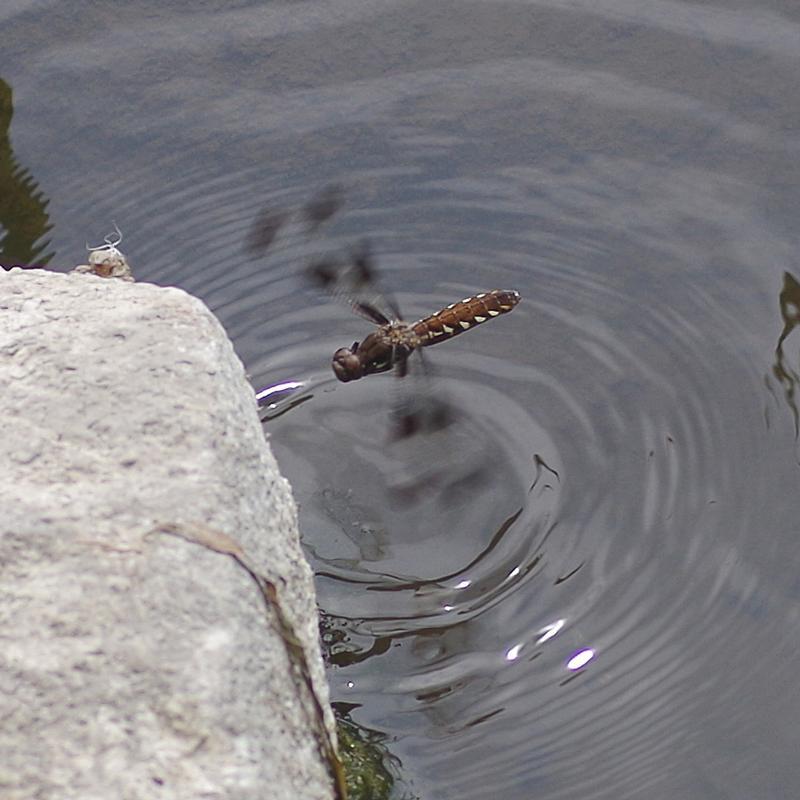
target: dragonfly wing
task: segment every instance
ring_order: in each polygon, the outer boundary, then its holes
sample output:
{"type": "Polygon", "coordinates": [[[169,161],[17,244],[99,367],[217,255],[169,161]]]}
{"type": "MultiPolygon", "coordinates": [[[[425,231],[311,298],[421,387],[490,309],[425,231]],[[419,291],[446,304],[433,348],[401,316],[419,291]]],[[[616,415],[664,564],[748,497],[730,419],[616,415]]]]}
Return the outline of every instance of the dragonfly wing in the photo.
{"type": "Polygon", "coordinates": [[[289,220],[292,213],[285,209],[264,208],[252,222],[246,241],[246,250],[254,256],[263,256],[273,243],[279,232],[289,220]]]}
{"type": "Polygon", "coordinates": [[[444,395],[439,382],[435,380],[422,353],[418,350],[406,356],[395,358],[395,375],[403,380],[396,381],[392,410],[391,440],[395,441],[419,435],[426,435],[441,431],[448,427],[456,418],[455,409],[444,395]]]}
{"type": "Polygon", "coordinates": [[[321,225],[337,213],[344,203],[344,194],[342,186],[337,184],[333,184],[326,187],[303,207],[302,214],[310,233],[314,233],[321,225]]]}
{"type": "Polygon", "coordinates": [[[322,257],[311,264],[308,270],[308,276],[313,283],[324,290],[331,297],[350,306],[355,313],[379,325],[383,325],[400,320],[397,305],[391,297],[379,288],[370,247],[368,241],[363,241],[349,253],[322,257]]]}

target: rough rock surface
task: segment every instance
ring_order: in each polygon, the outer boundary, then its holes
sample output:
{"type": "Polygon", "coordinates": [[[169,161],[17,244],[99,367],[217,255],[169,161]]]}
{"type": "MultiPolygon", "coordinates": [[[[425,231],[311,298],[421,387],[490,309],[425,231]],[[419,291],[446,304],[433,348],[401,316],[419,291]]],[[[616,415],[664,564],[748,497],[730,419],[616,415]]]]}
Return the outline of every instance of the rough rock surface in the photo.
{"type": "Polygon", "coordinates": [[[308,688],[253,577],[230,556],[181,537],[151,532],[158,526],[201,523],[237,540],[259,572],[276,582],[282,605],[304,645],[329,732],[332,725],[318,646],[315,602],[310,572],[299,547],[294,504],[262,434],[250,385],[223,329],[202,303],[177,289],[112,281],[88,275],[0,269],[0,393],[3,423],[0,441],[0,752],[0,796],[6,800],[26,798],[186,798],[333,798],[334,790],[322,751],[319,720],[308,688]]]}

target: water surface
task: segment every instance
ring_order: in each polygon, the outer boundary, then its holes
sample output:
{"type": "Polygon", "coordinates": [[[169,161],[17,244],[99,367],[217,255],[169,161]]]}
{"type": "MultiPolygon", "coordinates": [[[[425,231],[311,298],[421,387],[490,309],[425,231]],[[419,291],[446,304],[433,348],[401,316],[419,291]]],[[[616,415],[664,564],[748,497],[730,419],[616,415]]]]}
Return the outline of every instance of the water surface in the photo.
{"type": "Polygon", "coordinates": [[[203,298],[224,322],[256,385],[313,380],[314,396],[267,424],[272,446],[295,491],[330,641],[332,695],[359,724],[383,733],[400,776],[396,797],[468,798],[792,798],[800,795],[797,662],[800,655],[798,377],[800,150],[800,10],[785,0],[682,2],[673,0],[385,1],[96,4],[17,1],[2,6],[5,146],[0,181],[4,261],[72,266],[117,223],[138,279],[181,286],[203,298]],[[371,240],[383,281],[411,320],[479,290],[515,287],[524,299],[515,312],[429,352],[436,385],[460,411],[457,438],[438,446],[459,467],[487,464],[480,481],[440,485],[405,503],[392,492],[400,472],[430,457],[431,445],[387,445],[388,416],[395,392],[390,375],[341,386],[328,378],[331,352],[364,336],[370,326],[307,287],[302,269],[313,251],[341,249],[366,236],[371,240]],[[244,247],[252,220],[264,206],[297,208],[331,182],[345,186],[347,205],[311,244],[290,224],[263,259],[244,247]]]}

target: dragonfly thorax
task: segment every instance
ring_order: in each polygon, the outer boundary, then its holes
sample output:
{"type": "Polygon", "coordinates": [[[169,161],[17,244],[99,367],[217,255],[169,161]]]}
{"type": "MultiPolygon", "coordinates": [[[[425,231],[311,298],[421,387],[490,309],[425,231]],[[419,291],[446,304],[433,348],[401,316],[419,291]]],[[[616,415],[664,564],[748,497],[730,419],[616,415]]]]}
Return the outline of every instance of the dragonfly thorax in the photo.
{"type": "Polygon", "coordinates": [[[368,335],[360,344],[356,342],[351,348],[340,348],[333,354],[332,367],[337,378],[344,383],[358,379],[366,375],[385,372],[406,359],[411,352],[420,345],[419,340],[407,324],[396,322],[382,326],[368,335]]]}

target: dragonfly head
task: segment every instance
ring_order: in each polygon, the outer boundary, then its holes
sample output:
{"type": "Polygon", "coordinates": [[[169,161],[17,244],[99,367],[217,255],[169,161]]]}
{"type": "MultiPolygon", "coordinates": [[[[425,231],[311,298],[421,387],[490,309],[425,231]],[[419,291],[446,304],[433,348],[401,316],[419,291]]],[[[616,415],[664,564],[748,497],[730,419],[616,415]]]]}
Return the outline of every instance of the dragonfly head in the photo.
{"type": "Polygon", "coordinates": [[[364,374],[362,361],[357,354],[358,346],[358,342],[355,342],[351,348],[341,348],[336,351],[333,356],[332,365],[333,370],[336,376],[340,381],[345,382],[361,378],[364,374]]]}

